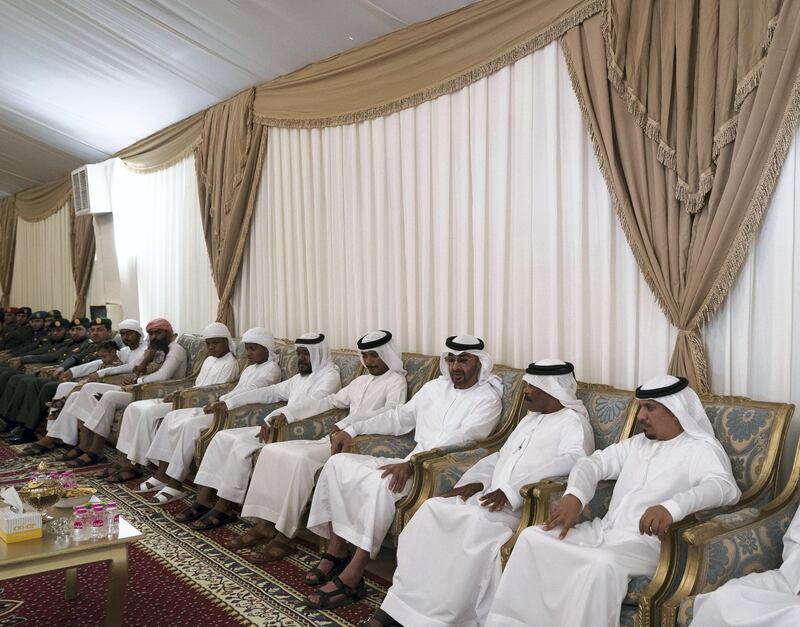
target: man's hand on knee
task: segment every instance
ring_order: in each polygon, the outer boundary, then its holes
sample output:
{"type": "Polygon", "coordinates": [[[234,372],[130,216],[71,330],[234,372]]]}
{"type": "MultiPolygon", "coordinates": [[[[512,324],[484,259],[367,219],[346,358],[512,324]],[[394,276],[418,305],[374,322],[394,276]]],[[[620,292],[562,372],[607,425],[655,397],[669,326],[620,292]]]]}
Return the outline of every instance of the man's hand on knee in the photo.
{"type": "Polygon", "coordinates": [[[454,497],[460,497],[465,501],[478,492],[484,489],[483,483],[471,483],[459,487],[455,487],[437,496],[445,498],[454,497]]]}
{"type": "Polygon", "coordinates": [[[563,539],[567,534],[571,528],[575,526],[579,515],[583,507],[580,500],[572,494],[566,494],[553,507],[549,517],[545,522],[543,526],[545,530],[549,530],[559,527],[563,528],[558,539],[563,539]]]}
{"type": "Polygon", "coordinates": [[[340,430],[331,434],[330,438],[331,446],[331,455],[343,452],[348,452],[351,445],[352,438],[346,431],[340,430]]]}
{"type": "Polygon", "coordinates": [[[502,510],[509,502],[509,501],[506,495],[500,488],[484,495],[479,498],[481,505],[488,508],[491,512],[502,510]]]}
{"type": "Polygon", "coordinates": [[[648,508],[640,519],[639,526],[641,535],[654,535],[661,539],[664,537],[673,521],[672,516],[666,508],[660,505],[656,505],[648,508]]]}
{"type": "Polygon", "coordinates": [[[379,467],[379,470],[383,470],[381,477],[384,478],[390,476],[389,487],[390,491],[397,493],[401,492],[412,473],[412,466],[410,462],[400,462],[402,463],[390,464],[379,467]]]}

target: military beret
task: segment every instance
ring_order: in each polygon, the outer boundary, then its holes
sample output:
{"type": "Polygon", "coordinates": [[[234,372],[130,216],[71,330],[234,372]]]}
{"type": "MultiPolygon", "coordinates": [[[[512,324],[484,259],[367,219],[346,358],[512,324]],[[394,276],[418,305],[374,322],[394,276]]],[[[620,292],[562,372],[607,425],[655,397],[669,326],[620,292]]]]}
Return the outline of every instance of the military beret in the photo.
{"type": "Polygon", "coordinates": [[[48,311],[48,316],[56,318],[62,318],[62,314],[59,310],[55,309],[48,311]]]}
{"type": "Polygon", "coordinates": [[[37,311],[32,314],[32,319],[43,319],[47,317],[48,316],[48,312],[44,311],[37,311]]]}
{"type": "Polygon", "coordinates": [[[61,318],[56,318],[53,322],[51,326],[53,328],[70,328],[70,324],[69,321],[67,321],[61,318]]]}
{"type": "Polygon", "coordinates": [[[90,320],[87,318],[76,318],[71,319],[70,327],[82,326],[86,328],[90,327],[90,320]]]}
{"type": "Polygon", "coordinates": [[[112,324],[111,320],[107,318],[100,317],[96,317],[91,320],[91,326],[96,326],[100,325],[104,326],[109,330],[111,330],[112,324]]]}
{"type": "Polygon", "coordinates": [[[5,307],[4,313],[11,313],[16,314],[18,310],[16,307],[7,307],[6,309],[5,307]]]}
{"type": "Polygon", "coordinates": [[[21,313],[30,316],[32,311],[30,307],[20,307],[17,313],[21,313]]]}

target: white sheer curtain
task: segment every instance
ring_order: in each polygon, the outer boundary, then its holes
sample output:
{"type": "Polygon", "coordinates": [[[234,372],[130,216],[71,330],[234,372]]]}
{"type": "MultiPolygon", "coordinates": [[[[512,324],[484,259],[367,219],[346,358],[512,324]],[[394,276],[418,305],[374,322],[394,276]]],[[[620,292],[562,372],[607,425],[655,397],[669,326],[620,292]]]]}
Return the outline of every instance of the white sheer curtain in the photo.
{"type": "Polygon", "coordinates": [[[69,205],[65,205],[50,217],[37,222],[29,222],[18,220],[17,227],[14,269],[10,298],[10,304],[16,306],[30,306],[34,311],[39,310],[59,309],[64,316],[71,316],[75,305],[76,293],[71,266],[70,225],[69,205]]]}
{"type": "Polygon", "coordinates": [[[667,367],[674,334],[641,277],[611,207],[557,43],[454,94],[384,118],[358,124],[319,130],[271,129],[262,184],[236,302],[239,328],[262,324],[289,338],[307,329],[322,329],[336,346],[352,346],[357,336],[373,328],[389,328],[399,335],[403,349],[437,353],[446,335],[471,332],[485,338],[496,361],[522,367],[532,360],[554,355],[575,362],[579,379],[631,387],[667,367]]]}
{"type": "Polygon", "coordinates": [[[201,225],[194,159],[190,155],[173,166],[151,174],[132,173],[118,160],[113,163],[111,182],[115,245],[120,275],[123,316],[138,318],[144,323],[157,316],[170,319],[177,332],[199,332],[216,317],[217,299],[201,225]]]}
{"type": "MultiPolygon", "coordinates": [[[[784,166],[770,206],[759,233],[732,291],[722,309],[710,322],[704,332],[709,352],[712,388],[716,393],[742,395],[757,399],[790,402],[800,407],[800,220],[797,216],[797,208],[800,201],[800,130],[798,130],[784,166]]],[[[784,471],[790,466],[796,441],[800,432],[800,416],[796,412],[784,454],[784,471]]]]}

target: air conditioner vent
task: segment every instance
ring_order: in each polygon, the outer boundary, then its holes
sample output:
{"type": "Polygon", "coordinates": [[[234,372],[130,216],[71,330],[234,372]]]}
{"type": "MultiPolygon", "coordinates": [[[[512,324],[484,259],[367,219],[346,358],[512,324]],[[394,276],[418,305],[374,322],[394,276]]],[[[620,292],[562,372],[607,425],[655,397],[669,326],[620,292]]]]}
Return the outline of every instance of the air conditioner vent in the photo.
{"type": "Polygon", "coordinates": [[[102,164],[90,164],[72,171],[71,177],[74,210],[76,216],[100,213],[107,213],[112,211],[107,168],[102,164]]]}

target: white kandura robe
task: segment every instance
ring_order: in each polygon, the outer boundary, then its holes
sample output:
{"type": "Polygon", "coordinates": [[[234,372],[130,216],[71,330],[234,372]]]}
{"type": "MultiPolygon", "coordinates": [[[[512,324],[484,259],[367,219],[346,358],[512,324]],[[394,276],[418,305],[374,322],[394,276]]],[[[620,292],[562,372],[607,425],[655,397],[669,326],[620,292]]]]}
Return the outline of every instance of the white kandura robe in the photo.
{"type": "MultiPolygon", "coordinates": [[[[47,435],[58,439],[67,444],[76,445],[78,441],[78,422],[90,415],[98,404],[95,394],[103,394],[113,391],[120,392],[123,398],[131,398],[129,394],[120,391],[119,386],[97,382],[84,384],[79,391],[69,396],[59,414],[55,420],[47,421],[47,435]]],[[[147,346],[141,342],[137,349],[133,350],[126,346],[116,352],[122,364],[107,368],[99,368],[96,372],[101,379],[107,376],[130,373],[142,358],[147,346]]],[[[59,394],[62,389],[60,384],[55,398],[60,398],[59,394]]]]}
{"type": "MultiPolygon", "coordinates": [[[[86,418],[78,414],[77,418],[84,421],[84,426],[98,435],[107,438],[110,433],[117,410],[125,408],[133,402],[132,394],[122,391],[106,391],[86,418]]],[[[185,349],[174,340],[169,346],[168,352],[159,369],[152,373],[139,377],[136,383],[147,383],[171,380],[186,377],[188,358],[185,349]]],[[[93,383],[86,386],[92,389],[105,384],[93,383]]],[[[117,390],[118,386],[112,386],[117,390]]]]}
{"type": "Polygon", "coordinates": [[[518,527],[523,500],[519,492],[524,485],[550,477],[567,475],[577,460],[595,451],[593,432],[586,419],[572,409],[563,408],[550,414],[530,413],[522,420],[500,450],[478,462],[463,475],[456,487],[480,482],[485,488],[465,501],[459,497],[429,499],[415,514],[400,535],[393,583],[380,607],[405,627],[479,626],[484,624],[502,572],[500,549],[518,527]],[[479,497],[499,489],[509,498],[509,504],[495,513],[480,504],[479,497]]]}
{"type": "Polygon", "coordinates": [[[617,479],[608,512],[604,518],[579,524],[559,541],[559,528],[546,532],[540,526],[528,528],[518,539],[500,582],[487,622],[491,626],[530,625],[533,617],[540,625],[609,625],[618,626],[622,600],[626,596],[628,581],[635,576],[652,576],[658,562],[661,544],[657,537],[639,534],[639,520],[648,507],[660,505],[668,509],[675,523],[698,510],[733,504],[741,495],[729,469],[724,466],[710,442],[682,434],[668,441],[649,440],[642,433],[578,461],[570,474],[566,494],[572,494],[585,504],[592,500],[598,481],[617,479]]]}
{"type": "MultiPolygon", "coordinates": [[[[202,433],[212,425],[214,415],[204,413],[202,407],[178,409],[171,411],[165,416],[145,456],[156,463],[163,461],[168,462],[166,473],[171,478],[182,481],[187,473],[195,451],[195,444],[202,433]]],[[[219,397],[219,401],[225,401],[235,395],[251,390],[272,385],[280,381],[281,371],[278,363],[269,360],[259,364],[252,364],[243,371],[234,389],[219,397]]]]}
{"type": "Polygon", "coordinates": [[[327,539],[330,523],[335,534],[370,553],[374,559],[389,528],[395,512],[395,503],[408,492],[410,480],[400,493],[391,492],[388,486],[392,477],[381,478],[380,466],[406,461],[414,454],[437,447],[454,445],[487,437],[497,424],[502,408],[500,394],[491,382],[478,383],[468,389],[456,389],[448,378],[441,377],[426,384],[404,405],[350,425],[344,430],[352,436],[363,434],[403,435],[415,429],[416,448],[404,459],[376,457],[344,453],[333,455],[324,466],[315,489],[308,521],[308,529],[327,539]]]}
{"type": "MultiPolygon", "coordinates": [[[[255,517],[274,522],[277,530],[288,537],[294,537],[300,526],[302,513],[313,491],[315,474],[330,457],[330,438],[326,436],[318,440],[297,440],[268,444],[260,453],[242,510],[242,515],[255,517]]],[[[358,377],[338,392],[323,399],[306,401],[282,410],[288,422],[295,422],[335,408],[350,408],[349,415],[335,424],[342,430],[356,421],[365,419],[406,402],[407,384],[405,376],[398,372],[388,371],[379,376],[367,374],[358,377]]]]}
{"type": "MultiPolygon", "coordinates": [[[[252,455],[261,449],[265,444],[259,441],[260,426],[222,430],[215,435],[204,455],[194,483],[216,489],[218,497],[237,503],[244,502],[252,469],[252,455]]],[[[341,387],[339,368],[330,362],[319,371],[306,375],[297,374],[287,380],[271,386],[238,394],[225,401],[229,410],[249,404],[265,404],[283,401],[290,407],[307,399],[322,399],[338,391],[341,387]]]]}
{"type": "Polygon", "coordinates": [[[712,593],[697,595],[694,606],[694,617],[691,623],[692,627],[717,627],[721,625],[729,625],[735,627],[795,627],[800,624],[800,542],[800,508],[796,512],[783,540],[783,564],[777,569],[759,573],[754,573],[729,581],[712,593]]]}
{"type": "MultiPolygon", "coordinates": [[[[116,448],[127,456],[129,460],[137,464],[146,465],[149,461],[147,453],[152,443],[162,418],[172,411],[173,404],[162,399],[146,399],[130,403],[124,412],[116,448]]],[[[237,377],[239,370],[238,362],[233,353],[229,352],[219,358],[208,356],[204,361],[192,387],[201,387],[230,382],[237,377]]]]}

